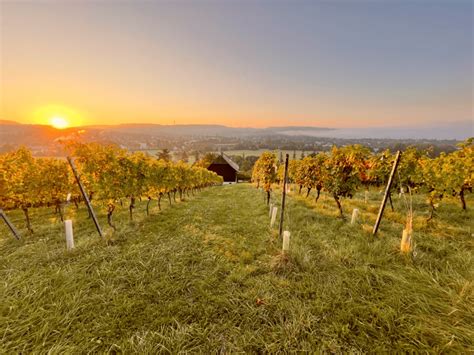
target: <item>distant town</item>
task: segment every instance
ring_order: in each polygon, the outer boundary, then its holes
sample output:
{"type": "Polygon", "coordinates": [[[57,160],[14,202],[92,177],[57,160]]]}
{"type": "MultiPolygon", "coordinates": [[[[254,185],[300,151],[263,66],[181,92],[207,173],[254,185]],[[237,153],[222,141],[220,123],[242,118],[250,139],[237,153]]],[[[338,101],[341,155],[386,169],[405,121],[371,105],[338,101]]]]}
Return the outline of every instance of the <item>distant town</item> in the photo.
{"type": "Polygon", "coordinates": [[[331,129],[310,127],[280,127],[263,129],[237,128],[215,125],[179,125],[173,126],[151,125],[125,125],[78,127],[61,130],[45,125],[25,125],[10,121],[0,121],[0,152],[10,151],[22,145],[29,147],[36,156],[64,156],[61,141],[76,140],[87,142],[112,143],[131,151],[142,151],[155,156],[159,150],[167,149],[174,160],[184,160],[191,163],[207,152],[225,152],[230,156],[258,156],[262,151],[267,150],[289,153],[291,157],[298,158],[310,154],[328,150],[334,145],[341,146],[355,144],[363,144],[375,152],[387,149],[393,151],[400,150],[413,145],[423,149],[430,149],[431,156],[437,156],[442,152],[451,152],[457,149],[458,140],[366,138],[340,138],[330,137],[331,129]]]}

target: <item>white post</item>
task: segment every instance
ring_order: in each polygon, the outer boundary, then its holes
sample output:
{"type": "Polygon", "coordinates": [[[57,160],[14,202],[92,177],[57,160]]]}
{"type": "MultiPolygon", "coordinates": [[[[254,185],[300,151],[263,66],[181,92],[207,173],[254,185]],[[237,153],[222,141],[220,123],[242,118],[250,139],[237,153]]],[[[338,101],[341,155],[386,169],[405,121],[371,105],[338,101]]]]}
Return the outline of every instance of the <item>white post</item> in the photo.
{"type": "Polygon", "coordinates": [[[283,243],[282,248],[283,252],[285,252],[289,251],[290,236],[290,232],[288,231],[284,231],[283,234],[283,243]]]}
{"type": "Polygon", "coordinates": [[[401,187],[400,190],[399,195],[399,197],[400,199],[405,192],[403,187],[401,187]]]}
{"type": "Polygon", "coordinates": [[[272,214],[271,218],[270,227],[274,227],[273,226],[276,220],[277,212],[278,208],[277,207],[273,207],[272,214]]]}
{"type": "Polygon", "coordinates": [[[357,221],[359,214],[359,209],[356,208],[354,209],[353,210],[351,221],[351,224],[355,224],[357,221]]]}
{"type": "Polygon", "coordinates": [[[272,215],[273,207],[273,203],[270,203],[269,206],[269,217],[273,216],[272,215]]]}
{"type": "Polygon", "coordinates": [[[72,229],[72,220],[65,220],[64,222],[65,226],[66,238],[67,250],[70,250],[74,248],[73,227],[72,229]]]}
{"type": "Polygon", "coordinates": [[[411,251],[411,231],[405,228],[406,229],[403,229],[401,244],[400,246],[401,252],[406,253],[411,251]]]}

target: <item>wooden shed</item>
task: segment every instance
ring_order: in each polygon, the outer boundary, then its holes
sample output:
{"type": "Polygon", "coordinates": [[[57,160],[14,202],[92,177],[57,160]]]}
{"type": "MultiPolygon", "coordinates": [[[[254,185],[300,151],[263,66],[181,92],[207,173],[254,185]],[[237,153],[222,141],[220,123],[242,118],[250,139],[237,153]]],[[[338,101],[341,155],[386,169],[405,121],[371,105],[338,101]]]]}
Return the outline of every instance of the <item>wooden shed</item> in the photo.
{"type": "Polygon", "coordinates": [[[221,153],[208,167],[207,169],[214,172],[223,177],[224,183],[237,182],[237,174],[239,171],[239,166],[223,153],[221,153]]]}

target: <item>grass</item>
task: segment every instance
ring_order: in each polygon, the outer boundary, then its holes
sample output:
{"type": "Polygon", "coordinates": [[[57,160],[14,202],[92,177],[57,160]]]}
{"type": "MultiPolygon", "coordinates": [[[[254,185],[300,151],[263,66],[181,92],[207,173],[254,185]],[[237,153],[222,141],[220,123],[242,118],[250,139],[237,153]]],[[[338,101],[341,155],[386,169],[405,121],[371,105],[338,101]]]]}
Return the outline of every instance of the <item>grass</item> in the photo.
{"type": "MultiPolygon", "coordinates": [[[[33,212],[35,234],[18,242],[9,236],[4,226],[0,227],[0,335],[1,351],[8,353],[48,352],[53,353],[102,352],[266,352],[289,351],[366,352],[437,352],[470,353],[474,352],[474,262],[472,230],[474,217],[472,210],[464,212],[451,199],[440,206],[438,215],[432,223],[426,223],[427,209],[422,196],[415,196],[415,256],[399,254],[399,244],[404,221],[403,204],[394,198],[396,213],[387,209],[378,237],[374,240],[364,227],[373,223],[381,196],[372,190],[368,203],[364,203],[362,194],[342,202],[347,215],[355,206],[361,210],[360,224],[352,225],[337,218],[335,203],[324,194],[318,203],[292,193],[288,200],[285,228],[291,231],[290,253],[285,257],[280,254],[281,243],[269,227],[268,210],[261,191],[243,184],[212,188],[160,212],[155,207],[149,217],[144,216],[145,202],[139,204],[134,222],[129,222],[126,208],[117,212],[117,233],[107,228],[102,210],[100,220],[107,233],[107,243],[98,237],[83,207],[77,211],[70,207],[68,214],[74,221],[76,249],[66,252],[62,226],[48,209],[33,212]]],[[[21,214],[15,211],[8,215],[19,224],[21,214]]],[[[474,205],[470,195],[467,204],[474,205]]]]}
{"type": "MultiPolygon", "coordinates": [[[[234,155],[241,156],[243,155],[248,156],[252,156],[259,157],[262,153],[270,151],[267,149],[256,149],[254,150],[228,150],[224,151],[224,153],[230,156],[234,155]]],[[[284,157],[286,153],[287,155],[288,153],[290,157],[292,157],[294,153],[297,158],[300,158],[302,153],[304,152],[305,156],[306,156],[314,151],[310,150],[303,151],[299,150],[285,150],[276,149],[271,151],[276,154],[277,158],[280,156],[280,152],[283,156],[284,157]]]]}
{"type": "MultiPolygon", "coordinates": [[[[268,149],[257,149],[253,150],[227,150],[223,152],[230,156],[234,155],[241,156],[243,155],[248,156],[253,156],[258,157],[264,152],[268,152],[268,149]]],[[[299,159],[304,151],[305,156],[312,153],[312,150],[303,151],[299,150],[282,150],[276,149],[271,152],[276,154],[278,159],[281,153],[283,157],[287,153],[291,158],[294,154],[299,159]]],[[[154,156],[163,150],[160,149],[146,149],[142,150],[137,150],[153,156],[154,156]]],[[[170,153],[172,157],[172,160],[177,161],[181,158],[179,153],[171,152],[170,153]]],[[[188,162],[192,165],[195,161],[195,157],[193,154],[189,154],[188,158],[188,162]]],[[[214,152],[215,154],[219,154],[219,152],[214,152]]]]}

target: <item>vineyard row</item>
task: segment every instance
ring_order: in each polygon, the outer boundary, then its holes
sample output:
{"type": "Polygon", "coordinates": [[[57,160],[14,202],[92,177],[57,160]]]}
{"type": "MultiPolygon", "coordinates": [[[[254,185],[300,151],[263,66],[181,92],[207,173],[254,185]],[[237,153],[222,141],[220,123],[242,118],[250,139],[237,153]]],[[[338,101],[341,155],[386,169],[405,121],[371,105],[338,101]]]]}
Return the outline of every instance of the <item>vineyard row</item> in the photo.
{"type": "MultiPolygon", "coordinates": [[[[386,186],[395,157],[388,150],[378,153],[373,153],[366,147],[359,145],[352,145],[342,147],[333,147],[330,152],[314,154],[299,160],[290,160],[288,171],[288,182],[298,185],[300,194],[304,187],[308,196],[312,190],[316,190],[316,202],[323,190],[333,197],[340,213],[344,218],[341,203],[341,197],[352,197],[358,189],[373,186],[386,186]]],[[[431,210],[429,219],[433,217],[436,205],[447,195],[458,196],[461,202],[462,209],[466,209],[465,192],[472,192],[474,177],[474,138],[470,138],[459,145],[459,149],[449,154],[443,154],[435,158],[430,158],[427,151],[423,151],[413,147],[406,149],[402,154],[392,189],[398,188],[403,192],[411,191],[427,193],[429,206],[431,210]]],[[[278,163],[276,155],[270,152],[262,154],[255,164],[252,173],[252,181],[267,193],[267,203],[269,202],[273,184],[283,182],[284,165],[278,163]]]]}
{"type": "MultiPolygon", "coordinates": [[[[90,200],[98,201],[106,207],[108,224],[115,229],[112,217],[117,204],[122,204],[125,197],[129,202],[128,208],[132,220],[136,199],[147,198],[149,203],[152,199],[157,199],[159,208],[161,208],[161,198],[167,196],[171,205],[172,195],[175,200],[177,192],[181,199],[184,194],[222,183],[222,178],[213,172],[201,167],[193,167],[183,162],[175,163],[156,159],[139,152],[131,153],[114,145],[104,145],[93,143],[69,143],[66,148],[74,160],[90,200]]],[[[21,148],[13,152],[0,155],[0,207],[4,209],[20,209],[24,212],[27,228],[32,232],[28,210],[33,207],[55,206],[62,219],[62,208],[68,199],[76,204],[81,201],[81,195],[70,168],[66,160],[51,158],[35,158],[27,148],[21,148]]]]}

